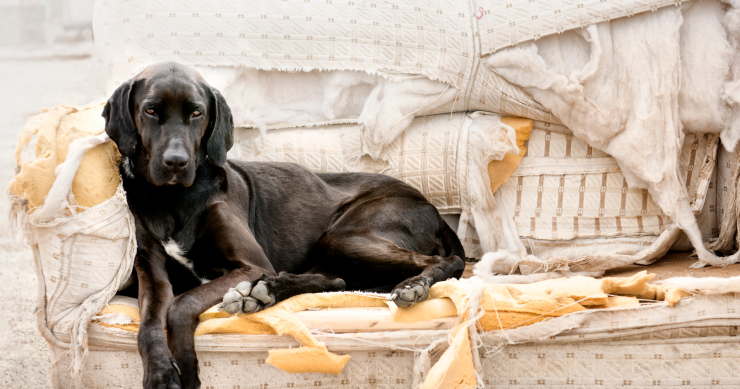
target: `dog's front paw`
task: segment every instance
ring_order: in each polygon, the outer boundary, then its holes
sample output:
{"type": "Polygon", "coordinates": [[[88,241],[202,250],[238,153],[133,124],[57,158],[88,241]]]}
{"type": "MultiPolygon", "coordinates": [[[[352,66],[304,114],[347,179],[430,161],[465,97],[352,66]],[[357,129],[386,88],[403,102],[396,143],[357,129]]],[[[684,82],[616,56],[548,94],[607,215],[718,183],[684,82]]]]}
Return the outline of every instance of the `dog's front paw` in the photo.
{"type": "Polygon", "coordinates": [[[398,307],[409,307],[416,303],[427,299],[430,287],[432,283],[432,279],[424,276],[417,276],[406,280],[397,286],[392,292],[390,298],[398,307]]]}
{"type": "Polygon", "coordinates": [[[220,308],[225,311],[232,314],[241,313],[253,313],[274,305],[275,301],[275,296],[269,289],[267,285],[264,281],[258,281],[256,285],[252,286],[251,282],[245,281],[238,284],[236,288],[232,288],[225,294],[220,308]]]}
{"type": "Polygon", "coordinates": [[[173,358],[169,358],[156,362],[145,365],[145,370],[143,387],[147,389],[180,389],[182,388],[179,377],[179,368],[173,358]]]}

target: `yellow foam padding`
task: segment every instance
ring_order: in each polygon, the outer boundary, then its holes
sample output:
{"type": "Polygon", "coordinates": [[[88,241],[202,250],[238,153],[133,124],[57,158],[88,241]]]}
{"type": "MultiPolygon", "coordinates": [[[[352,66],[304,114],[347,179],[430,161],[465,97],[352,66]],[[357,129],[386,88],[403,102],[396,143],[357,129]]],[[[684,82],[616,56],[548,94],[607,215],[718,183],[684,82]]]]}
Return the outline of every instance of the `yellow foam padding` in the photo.
{"type": "Polygon", "coordinates": [[[278,334],[270,326],[248,319],[235,316],[231,316],[226,318],[219,318],[219,320],[211,320],[201,321],[196,328],[194,336],[199,336],[209,334],[239,334],[262,335],[273,335],[278,334]]]}
{"type": "Polygon", "coordinates": [[[293,297],[260,312],[238,316],[225,314],[212,307],[198,318],[202,321],[196,329],[196,336],[208,333],[223,333],[227,331],[233,333],[240,328],[246,328],[254,332],[265,334],[289,335],[294,337],[303,345],[299,349],[281,350],[269,350],[269,358],[265,361],[289,373],[313,372],[339,374],[349,359],[348,355],[342,356],[329,352],[324,343],[317,341],[304,324],[292,314],[311,308],[377,307],[385,307],[385,297],[367,294],[351,293],[323,293],[319,294],[306,294],[293,297]],[[256,326],[254,323],[263,325],[263,327],[256,326]],[[214,328],[216,332],[211,332],[214,328]]]}
{"type": "Polygon", "coordinates": [[[670,307],[674,307],[676,303],[682,299],[683,297],[687,297],[691,295],[691,293],[685,291],[674,287],[675,288],[668,288],[665,292],[665,300],[670,307]]]}
{"type": "Polygon", "coordinates": [[[307,372],[312,373],[340,374],[343,368],[350,358],[349,354],[341,356],[330,352],[325,348],[311,347],[301,347],[296,349],[288,349],[268,350],[269,356],[266,362],[271,364],[289,373],[303,373],[307,372]]]}
{"type": "MultiPolygon", "coordinates": [[[[644,271],[630,277],[597,279],[580,276],[548,280],[530,284],[514,285],[485,285],[480,304],[485,311],[479,322],[481,329],[485,331],[514,328],[535,323],[574,312],[586,310],[590,306],[609,306],[609,295],[631,295],[641,298],[648,293],[654,293],[655,286],[646,283],[655,276],[644,271]]],[[[466,309],[468,300],[465,281],[451,280],[435,284],[430,291],[430,299],[449,297],[457,308],[459,317],[467,317],[466,309]]],[[[617,300],[611,302],[616,304],[617,300]]]]}
{"type": "MultiPolygon", "coordinates": [[[[256,320],[253,314],[232,315],[224,311],[219,311],[217,305],[207,310],[199,316],[200,325],[196,328],[195,336],[210,334],[239,333],[259,335],[264,334],[277,334],[273,328],[256,320]]],[[[306,294],[293,297],[278,304],[274,307],[282,307],[293,314],[307,309],[324,308],[369,307],[386,307],[384,298],[366,294],[340,293],[322,293],[320,294],[306,294]]]]}
{"type": "Polygon", "coordinates": [[[636,297],[626,296],[609,296],[608,299],[607,304],[601,305],[588,306],[589,309],[600,309],[619,308],[640,307],[640,302],[636,297]]]}
{"type": "Polygon", "coordinates": [[[518,155],[507,154],[501,161],[491,161],[488,166],[489,175],[492,191],[494,192],[505,182],[506,182],[519,165],[526,152],[525,142],[529,139],[533,126],[533,120],[516,117],[502,117],[502,122],[512,127],[516,132],[516,140],[520,151],[518,155]]]}
{"type": "Polygon", "coordinates": [[[131,319],[132,323],[126,324],[109,324],[98,321],[94,321],[98,324],[107,327],[117,328],[130,331],[138,332],[139,328],[140,318],[139,308],[133,306],[124,304],[111,304],[105,306],[98,315],[111,314],[116,314],[121,313],[127,316],[131,319]]]}
{"type": "MultiPolygon", "coordinates": [[[[104,103],[85,106],[58,106],[42,110],[42,114],[29,118],[22,128],[17,142],[15,154],[16,164],[20,166],[21,152],[32,140],[36,135],[35,160],[22,164],[20,171],[9,184],[10,194],[27,200],[30,212],[42,205],[56,177],[55,168],[65,160],[70,143],[77,139],[91,135],[98,135],[103,132],[105,123],[101,115],[104,103]]],[[[120,182],[119,171],[120,155],[114,142],[111,141],[90,150],[84,155],[72,186],[72,190],[76,204],[83,207],[90,207],[99,204],[113,196],[120,182]]]]}
{"type": "Polygon", "coordinates": [[[393,316],[393,320],[397,322],[417,322],[437,319],[440,318],[458,316],[456,305],[448,298],[440,298],[438,299],[432,299],[421,302],[407,308],[398,307],[393,303],[389,301],[387,303],[393,316]]]}
{"type": "Polygon", "coordinates": [[[454,327],[450,334],[450,346],[443,354],[430,370],[424,382],[419,387],[419,389],[439,389],[443,388],[462,389],[476,388],[475,368],[473,363],[468,328],[463,322],[454,327]]]}

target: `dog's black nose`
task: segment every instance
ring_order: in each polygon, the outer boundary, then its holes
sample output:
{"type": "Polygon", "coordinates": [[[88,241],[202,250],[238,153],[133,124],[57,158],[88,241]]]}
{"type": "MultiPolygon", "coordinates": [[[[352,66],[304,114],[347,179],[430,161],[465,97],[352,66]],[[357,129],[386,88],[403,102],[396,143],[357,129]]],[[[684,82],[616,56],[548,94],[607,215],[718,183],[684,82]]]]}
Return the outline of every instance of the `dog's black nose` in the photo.
{"type": "Polygon", "coordinates": [[[187,165],[189,161],[189,157],[183,149],[179,148],[170,148],[164,152],[163,158],[165,166],[170,169],[179,170],[184,169],[187,165]]]}

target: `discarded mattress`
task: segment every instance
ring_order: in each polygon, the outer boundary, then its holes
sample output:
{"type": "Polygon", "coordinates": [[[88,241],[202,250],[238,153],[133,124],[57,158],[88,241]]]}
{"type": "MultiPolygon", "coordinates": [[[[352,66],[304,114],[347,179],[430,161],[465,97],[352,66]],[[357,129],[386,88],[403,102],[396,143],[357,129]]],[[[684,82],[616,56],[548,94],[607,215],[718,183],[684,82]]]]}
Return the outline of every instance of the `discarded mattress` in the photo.
{"type": "MultiPolygon", "coordinates": [[[[413,330],[413,322],[403,321],[408,327],[399,331],[366,332],[360,323],[353,332],[334,331],[326,326],[337,322],[338,315],[329,310],[303,312],[302,321],[313,322],[308,335],[334,352],[344,354],[348,360],[339,374],[299,372],[311,362],[297,357],[280,369],[296,372],[288,374],[269,366],[276,349],[307,348],[292,337],[213,332],[196,336],[196,346],[201,364],[200,375],[204,385],[216,387],[238,382],[249,385],[299,385],[307,381],[313,385],[341,385],[350,387],[381,384],[394,388],[474,387],[477,383],[488,385],[568,385],[590,385],[623,386],[625,381],[640,383],[658,379],[667,384],[674,382],[721,382],[731,385],[739,379],[737,369],[703,369],[702,365],[732,363],[738,300],[734,294],[725,294],[720,290],[695,289],[681,280],[659,286],[645,283],[651,277],[643,273],[631,277],[596,280],[586,278],[562,279],[522,286],[477,284],[475,279],[442,283],[435,286],[427,304],[445,301],[440,307],[453,306],[451,313],[447,308],[424,309],[425,319],[432,313],[450,317],[456,313],[465,317],[478,310],[481,322],[497,328],[508,319],[523,323],[534,318],[537,322],[503,331],[469,332],[466,324],[435,330],[413,330]],[[672,304],[658,301],[638,303],[634,297],[624,297],[617,307],[604,308],[601,302],[620,301],[608,294],[628,294],[661,299],[673,293],[672,304]],[[483,297],[478,308],[473,297],[477,288],[483,297]],[[516,312],[541,312],[518,317],[516,312]],[[682,288],[699,294],[691,298],[682,288]],[[534,368],[544,363],[548,368],[534,368]]],[[[90,357],[85,359],[80,381],[83,387],[123,386],[142,374],[140,358],[136,349],[135,323],[124,329],[115,324],[92,324],[90,332],[90,357]]],[[[289,305],[327,307],[334,298],[354,299],[345,293],[296,296],[289,305]]],[[[378,308],[341,308],[372,315],[402,317],[398,312],[405,309],[378,308]]],[[[54,386],[65,387],[72,382],[68,369],[56,368],[53,373],[54,386]]],[[[252,315],[218,317],[211,313],[200,325],[216,320],[249,322],[252,315]]],[[[99,319],[114,312],[125,312],[126,303],[114,300],[99,319]]],[[[62,348],[51,348],[52,357],[59,357],[62,365],[70,360],[62,348]]],[[[276,311],[284,308],[274,307],[262,312],[276,311]]],[[[137,316],[130,309],[125,317],[137,316]]],[[[363,295],[358,301],[372,301],[363,295]]]]}
{"type": "MultiPolygon", "coordinates": [[[[290,3],[274,1],[245,4],[229,1],[214,4],[146,6],[139,2],[97,2],[95,12],[96,43],[109,69],[109,90],[150,63],[171,59],[198,67],[210,83],[223,90],[235,113],[237,124],[262,129],[347,123],[362,124],[366,153],[375,159],[407,129],[415,116],[445,112],[477,110],[517,115],[556,124],[563,122],[577,138],[615,157],[630,187],[647,188],[662,211],[686,232],[703,263],[718,265],[740,260],[740,254],[723,260],[704,249],[701,232],[693,214],[689,198],[678,177],[678,154],[683,141],[682,128],[694,132],[720,132],[725,146],[732,150],[740,135],[740,115],[735,114],[740,92],[737,59],[740,52],[735,21],[740,15],[733,2],[708,1],[675,5],[675,1],[627,1],[572,5],[566,2],[504,3],[494,0],[471,3],[447,2],[423,6],[391,3],[290,3]]],[[[511,240],[508,250],[521,245],[511,240]]]]}

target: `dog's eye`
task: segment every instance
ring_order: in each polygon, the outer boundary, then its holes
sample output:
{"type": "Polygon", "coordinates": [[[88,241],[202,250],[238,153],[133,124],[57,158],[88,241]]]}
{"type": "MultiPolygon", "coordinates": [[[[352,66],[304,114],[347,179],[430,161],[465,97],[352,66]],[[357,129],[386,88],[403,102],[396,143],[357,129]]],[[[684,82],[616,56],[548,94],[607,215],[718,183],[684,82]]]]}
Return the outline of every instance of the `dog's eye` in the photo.
{"type": "Polygon", "coordinates": [[[192,116],[194,117],[198,117],[202,115],[203,114],[199,111],[193,111],[192,116]]]}
{"type": "Polygon", "coordinates": [[[152,109],[147,109],[145,112],[150,115],[154,115],[155,113],[156,112],[152,109]]]}

